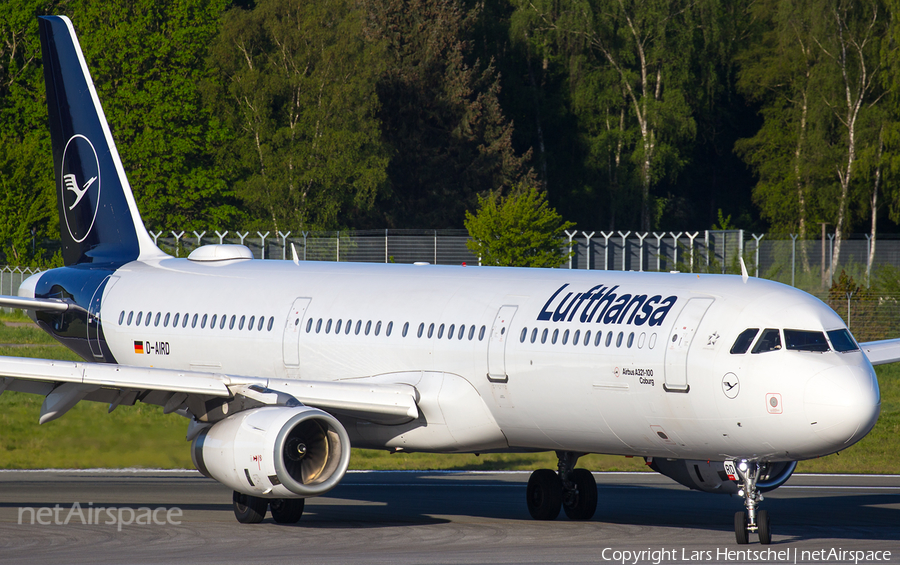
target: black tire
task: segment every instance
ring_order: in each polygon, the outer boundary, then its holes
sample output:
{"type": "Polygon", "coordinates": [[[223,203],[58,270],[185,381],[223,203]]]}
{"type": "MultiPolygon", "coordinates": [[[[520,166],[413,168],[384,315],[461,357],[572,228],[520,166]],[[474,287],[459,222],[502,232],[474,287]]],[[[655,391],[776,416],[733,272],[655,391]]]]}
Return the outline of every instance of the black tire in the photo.
{"type": "Polygon", "coordinates": [[[260,523],[265,517],[268,506],[268,500],[234,491],[233,496],[233,507],[235,516],[240,523],[260,523]]]}
{"type": "Polygon", "coordinates": [[[568,518],[574,520],[590,520],[593,516],[596,510],[598,499],[598,494],[596,482],[591,472],[586,469],[578,469],[572,472],[571,480],[577,489],[573,492],[565,492],[563,498],[563,508],[568,518]]]}
{"type": "Polygon", "coordinates": [[[273,518],[276,523],[285,524],[292,524],[296,523],[301,519],[305,505],[305,499],[273,499],[269,501],[269,509],[273,518]]]}
{"type": "Polygon", "coordinates": [[[548,469],[540,469],[533,472],[530,477],[527,486],[526,499],[529,512],[535,520],[555,520],[559,514],[562,504],[562,483],[556,472],[548,469]]]}
{"type": "Polygon", "coordinates": [[[760,544],[765,545],[771,544],[771,538],[770,519],[767,510],[760,510],[757,515],[758,533],[760,544]]]}
{"type": "Polygon", "coordinates": [[[735,514],[734,519],[736,542],[740,545],[745,545],[749,543],[749,539],[748,522],[746,514],[743,510],[735,514]]]}

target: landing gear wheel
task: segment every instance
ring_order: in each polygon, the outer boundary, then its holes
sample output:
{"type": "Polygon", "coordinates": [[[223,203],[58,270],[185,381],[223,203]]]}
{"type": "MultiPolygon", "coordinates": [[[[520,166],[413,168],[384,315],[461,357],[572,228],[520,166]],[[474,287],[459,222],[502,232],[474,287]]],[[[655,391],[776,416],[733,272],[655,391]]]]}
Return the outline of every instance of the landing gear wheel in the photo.
{"type": "Polygon", "coordinates": [[[527,486],[526,499],[529,512],[534,519],[541,520],[555,520],[559,514],[562,503],[562,483],[557,473],[549,469],[540,469],[533,472],[530,477],[527,486]]]}
{"type": "Polygon", "coordinates": [[[757,521],[759,540],[761,545],[769,545],[771,542],[771,538],[770,521],[768,513],[766,510],[760,510],[757,515],[757,521]]]}
{"type": "Polygon", "coordinates": [[[747,516],[744,511],[735,512],[734,522],[736,541],[738,545],[745,545],[749,543],[749,532],[747,516]]]}
{"type": "Polygon", "coordinates": [[[233,507],[235,516],[240,523],[260,523],[265,517],[268,506],[268,500],[266,499],[244,494],[234,491],[233,496],[233,507]]]}
{"type": "Polygon", "coordinates": [[[269,501],[269,509],[275,522],[281,524],[291,524],[296,523],[301,519],[305,505],[305,499],[274,499],[269,501]]]}
{"type": "Polygon", "coordinates": [[[596,482],[591,472],[586,469],[575,469],[571,472],[570,481],[577,487],[573,490],[564,492],[563,497],[563,508],[568,518],[575,520],[588,520],[592,518],[596,510],[598,495],[596,482]]]}

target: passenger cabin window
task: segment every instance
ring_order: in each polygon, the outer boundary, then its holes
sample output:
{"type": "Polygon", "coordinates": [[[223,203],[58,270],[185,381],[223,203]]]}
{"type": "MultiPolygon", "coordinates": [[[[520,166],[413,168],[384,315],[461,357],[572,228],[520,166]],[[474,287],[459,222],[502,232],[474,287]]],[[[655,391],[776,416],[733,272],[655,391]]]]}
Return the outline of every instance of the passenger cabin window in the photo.
{"type": "Polygon", "coordinates": [[[781,348],[781,341],[779,329],[765,329],[751,352],[754,354],[780,350],[781,348]]]}
{"type": "Polygon", "coordinates": [[[408,332],[409,327],[409,323],[407,322],[405,322],[403,327],[402,330],[402,337],[406,337],[408,332]]]}
{"type": "Polygon", "coordinates": [[[745,330],[739,334],[730,351],[731,354],[743,354],[747,352],[754,339],[759,332],[759,328],[751,328],[745,330]]]}
{"type": "Polygon", "coordinates": [[[390,337],[391,333],[392,333],[393,323],[392,321],[389,321],[385,333],[386,337],[390,337]]]}
{"type": "Polygon", "coordinates": [[[828,336],[835,351],[842,352],[855,351],[859,349],[848,330],[844,329],[827,331],[828,336]]]}
{"type": "Polygon", "coordinates": [[[784,336],[786,349],[791,350],[814,352],[826,352],[830,350],[827,340],[826,340],[824,332],[795,330],[785,329],[784,336]]]}

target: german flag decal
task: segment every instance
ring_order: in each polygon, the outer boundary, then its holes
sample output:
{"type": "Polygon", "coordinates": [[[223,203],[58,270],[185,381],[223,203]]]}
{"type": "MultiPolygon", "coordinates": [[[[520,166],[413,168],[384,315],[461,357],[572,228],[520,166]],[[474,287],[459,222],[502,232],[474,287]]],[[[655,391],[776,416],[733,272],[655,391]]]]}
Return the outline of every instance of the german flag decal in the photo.
{"type": "Polygon", "coordinates": [[[134,341],[134,350],[135,354],[144,354],[144,346],[143,341],[134,341]]]}

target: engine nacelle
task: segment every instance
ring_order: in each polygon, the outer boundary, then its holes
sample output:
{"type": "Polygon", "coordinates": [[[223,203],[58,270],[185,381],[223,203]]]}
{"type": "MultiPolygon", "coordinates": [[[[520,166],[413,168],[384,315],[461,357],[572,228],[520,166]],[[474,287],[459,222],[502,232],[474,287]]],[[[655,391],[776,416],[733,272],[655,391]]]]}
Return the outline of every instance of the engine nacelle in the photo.
{"type": "Polygon", "coordinates": [[[350,443],[346,430],[333,416],[321,410],[305,406],[293,407],[279,407],[273,406],[253,409],[233,414],[200,433],[192,442],[192,460],[199,471],[239,492],[267,498],[305,498],[325,494],[339,483],[348,468],[350,456],[350,443]]]}
{"type": "MultiPolygon", "coordinates": [[[[724,462],[691,460],[674,460],[654,458],[649,465],[652,469],[691,489],[714,493],[736,494],[738,490],[737,483],[729,479],[724,467],[724,462]]],[[[765,492],[771,491],[785,483],[792,474],[797,465],[797,461],[763,463],[757,483],[758,490],[765,492]]]]}

